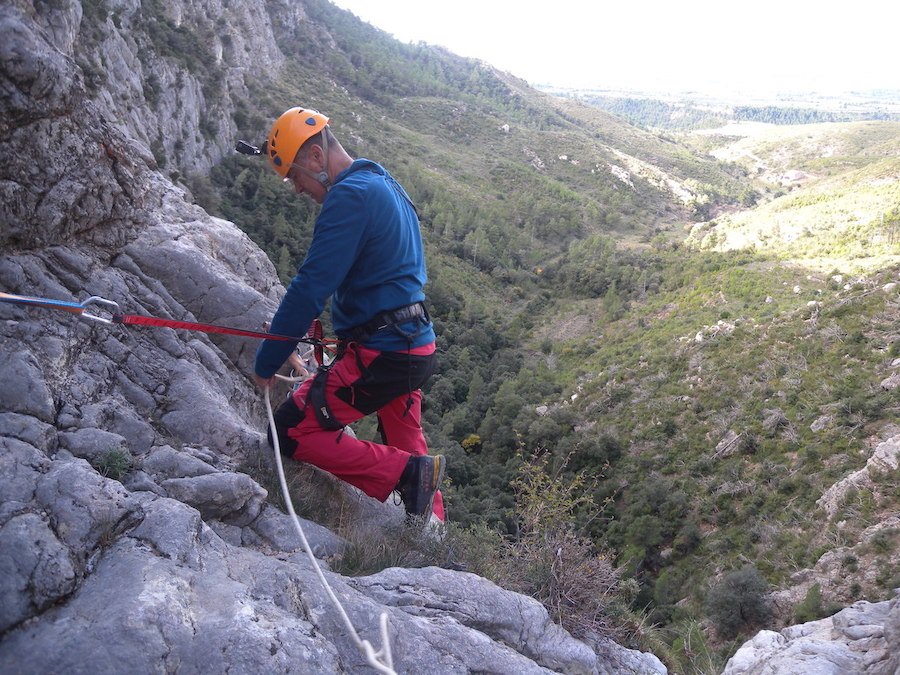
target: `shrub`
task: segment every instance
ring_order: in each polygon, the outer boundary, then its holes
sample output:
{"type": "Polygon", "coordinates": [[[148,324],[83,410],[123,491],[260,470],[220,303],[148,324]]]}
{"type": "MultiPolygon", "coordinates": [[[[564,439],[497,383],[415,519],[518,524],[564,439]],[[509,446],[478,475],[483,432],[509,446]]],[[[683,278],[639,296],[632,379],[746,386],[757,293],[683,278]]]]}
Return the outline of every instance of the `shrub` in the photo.
{"type": "Polygon", "coordinates": [[[576,531],[573,524],[575,512],[591,506],[593,484],[583,472],[565,479],[558,473],[552,474],[547,471],[548,455],[533,457],[523,463],[518,476],[513,482],[519,519],[520,535],[517,540],[508,544],[506,578],[497,582],[503,586],[531,596],[542,602],[553,618],[578,637],[588,634],[612,635],[616,629],[612,624],[610,607],[618,603],[619,572],[614,568],[611,554],[597,548],[587,537],[576,531]]]}
{"type": "Polygon", "coordinates": [[[660,572],[653,589],[654,601],[658,606],[675,605],[683,596],[682,587],[684,583],[683,572],[671,567],[667,567],[660,572]]]}
{"type": "Polygon", "coordinates": [[[754,434],[750,433],[746,433],[741,435],[738,448],[741,455],[755,455],[759,449],[760,446],[758,437],[754,434]]]}
{"type": "Polygon", "coordinates": [[[672,651],[681,667],[677,672],[692,673],[705,673],[722,672],[721,664],[717,664],[714,655],[709,648],[701,624],[693,620],[688,620],[678,627],[678,636],[672,644],[672,651]]]}
{"type": "Polygon", "coordinates": [[[402,567],[413,568],[437,565],[447,567],[458,566],[452,555],[452,549],[449,544],[451,539],[440,540],[429,535],[425,530],[400,524],[377,529],[353,527],[348,527],[343,532],[347,542],[340,557],[333,561],[334,570],[345,575],[352,576],[372,574],[390,567],[402,567]]]}
{"type": "Polygon", "coordinates": [[[895,544],[894,540],[899,532],[896,528],[889,528],[876,532],[871,538],[869,544],[872,550],[880,554],[885,554],[890,552],[895,548],[895,544]]]}
{"type": "Polygon", "coordinates": [[[468,452],[476,452],[481,449],[482,439],[478,434],[471,433],[461,442],[461,446],[468,452]]]}
{"type": "Polygon", "coordinates": [[[94,460],[93,465],[96,470],[104,477],[119,481],[132,469],[132,457],[127,451],[119,449],[110,449],[94,460]]]}
{"type": "Polygon", "coordinates": [[[833,603],[823,604],[821,588],[820,584],[816,583],[810,587],[803,601],[798,604],[794,610],[794,615],[797,623],[805,623],[823,618],[833,614],[841,609],[840,605],[833,603]]]}
{"type": "Polygon", "coordinates": [[[674,545],[675,551],[682,555],[686,555],[698,547],[702,540],[702,532],[699,526],[696,522],[689,520],[682,527],[675,538],[674,545]]]}
{"type": "Polygon", "coordinates": [[[900,586],[900,569],[891,565],[886,565],[878,574],[875,579],[876,583],[884,589],[894,589],[900,586]]]}
{"type": "Polygon", "coordinates": [[[708,594],[706,601],[706,608],[709,616],[715,625],[717,633],[724,639],[732,639],[742,631],[765,623],[772,613],[765,596],[768,590],[768,585],[754,565],[748,565],[741,569],[726,574],[720,583],[713,587],[708,594]]]}

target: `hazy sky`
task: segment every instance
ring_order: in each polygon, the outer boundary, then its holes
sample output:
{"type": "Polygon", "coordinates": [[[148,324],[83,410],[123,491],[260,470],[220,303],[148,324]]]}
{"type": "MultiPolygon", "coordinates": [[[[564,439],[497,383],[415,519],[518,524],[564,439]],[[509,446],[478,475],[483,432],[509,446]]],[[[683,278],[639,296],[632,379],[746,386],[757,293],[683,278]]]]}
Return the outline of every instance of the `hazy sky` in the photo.
{"type": "Polygon", "coordinates": [[[539,3],[528,0],[332,0],[336,4],[404,42],[424,42],[441,45],[458,54],[482,59],[535,85],[686,89],[777,90],[791,89],[829,91],[878,87],[900,89],[900,4],[895,0],[863,0],[828,2],[821,0],[672,0],[668,2],[565,0],[549,0],[539,3]]]}

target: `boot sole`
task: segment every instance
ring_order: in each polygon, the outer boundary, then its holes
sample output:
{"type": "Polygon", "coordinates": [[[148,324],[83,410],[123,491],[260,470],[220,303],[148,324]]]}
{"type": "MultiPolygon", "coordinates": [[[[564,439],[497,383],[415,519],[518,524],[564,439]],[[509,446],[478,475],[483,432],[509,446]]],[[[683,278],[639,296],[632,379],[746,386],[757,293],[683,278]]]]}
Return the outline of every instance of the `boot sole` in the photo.
{"type": "Polygon", "coordinates": [[[442,455],[435,456],[435,465],[433,474],[434,480],[434,490],[432,497],[426,510],[426,513],[430,516],[432,512],[434,497],[439,488],[444,476],[446,465],[445,459],[442,455]]]}
{"type": "Polygon", "coordinates": [[[432,480],[434,487],[429,500],[422,514],[414,517],[418,520],[421,520],[423,524],[427,524],[433,511],[433,503],[435,495],[439,487],[444,475],[446,464],[443,456],[439,455],[433,457],[434,461],[432,480]]]}

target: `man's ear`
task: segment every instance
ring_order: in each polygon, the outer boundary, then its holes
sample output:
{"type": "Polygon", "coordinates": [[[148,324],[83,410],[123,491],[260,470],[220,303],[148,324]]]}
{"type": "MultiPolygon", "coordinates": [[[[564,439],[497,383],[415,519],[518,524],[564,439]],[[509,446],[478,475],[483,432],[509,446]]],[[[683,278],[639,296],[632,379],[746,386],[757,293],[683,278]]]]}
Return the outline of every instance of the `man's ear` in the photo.
{"type": "Polygon", "coordinates": [[[318,163],[324,166],[325,160],[324,152],[323,147],[317,144],[313,144],[309,149],[309,153],[312,159],[318,163]]]}
{"type": "Polygon", "coordinates": [[[327,188],[330,182],[330,178],[326,169],[327,165],[327,158],[324,150],[321,145],[314,144],[310,149],[311,159],[316,162],[319,170],[316,174],[316,178],[321,184],[327,188]]]}

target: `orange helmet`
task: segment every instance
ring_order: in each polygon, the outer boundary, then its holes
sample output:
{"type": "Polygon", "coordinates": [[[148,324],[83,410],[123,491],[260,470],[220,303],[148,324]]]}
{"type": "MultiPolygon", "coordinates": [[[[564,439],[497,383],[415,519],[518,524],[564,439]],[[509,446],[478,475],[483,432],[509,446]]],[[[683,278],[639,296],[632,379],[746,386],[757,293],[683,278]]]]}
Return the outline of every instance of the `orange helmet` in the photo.
{"type": "Polygon", "coordinates": [[[299,107],[295,107],[286,111],[276,120],[271,129],[267,140],[266,151],[269,161],[273,168],[282,178],[286,178],[297,152],[304,142],[324,129],[329,122],[329,118],[316,111],[299,107]]]}

